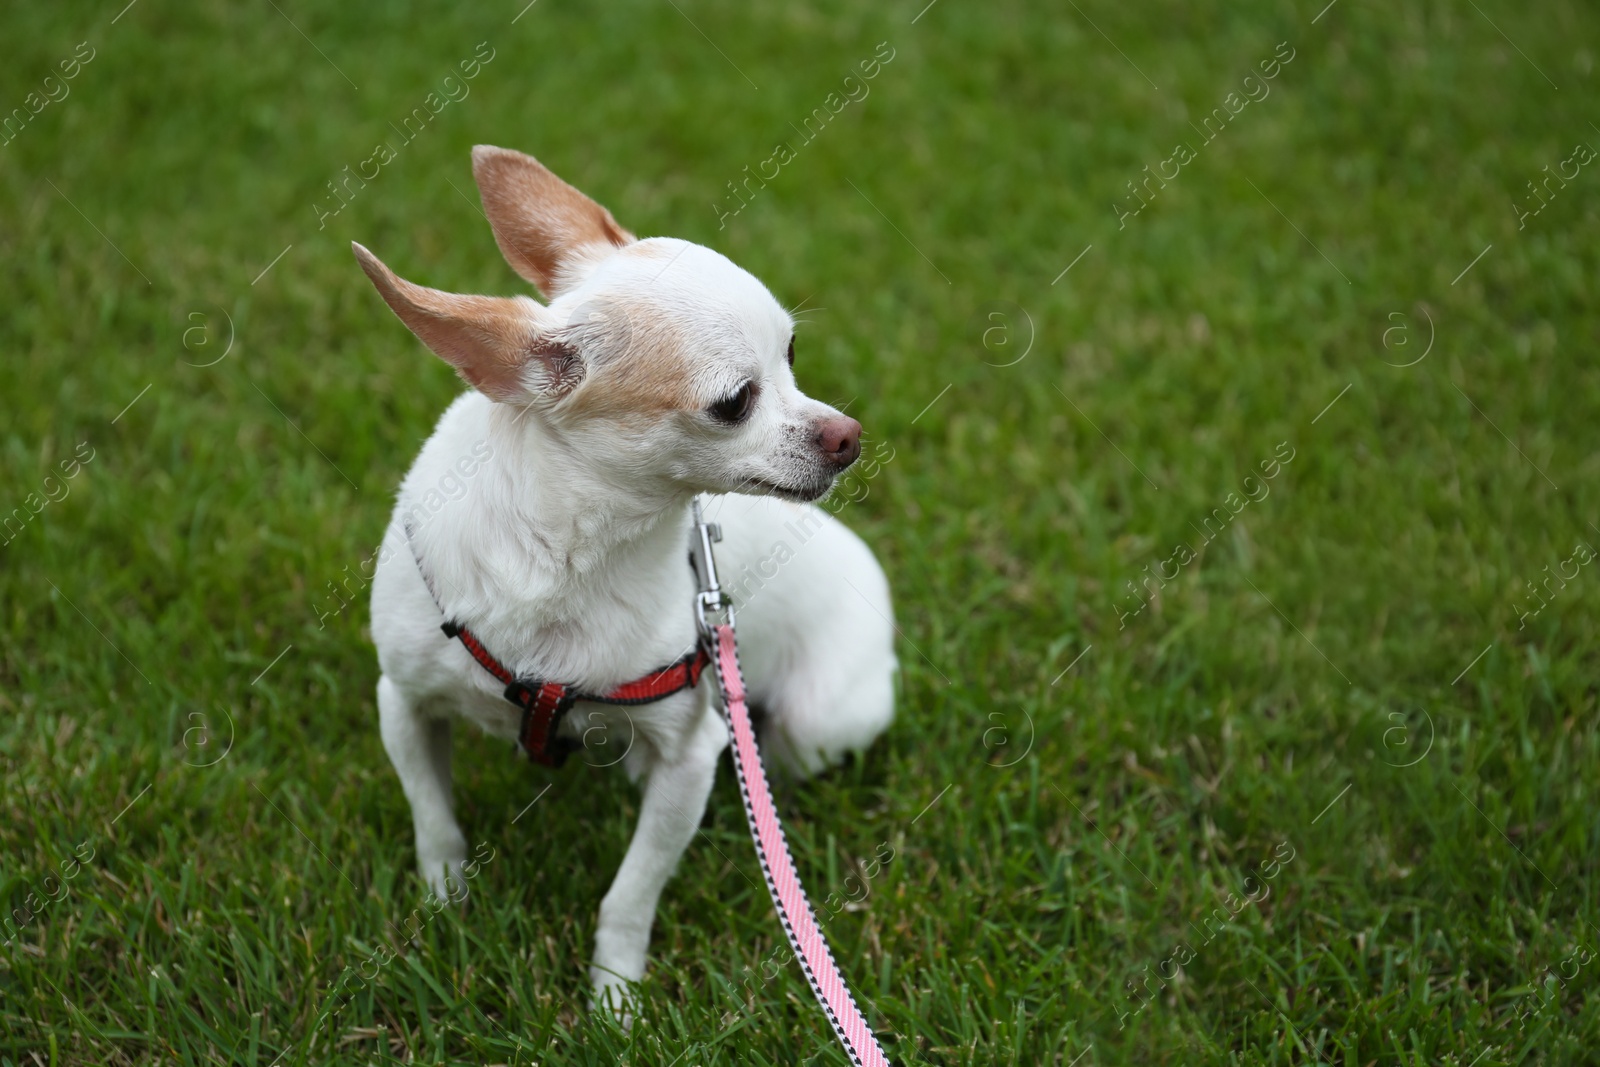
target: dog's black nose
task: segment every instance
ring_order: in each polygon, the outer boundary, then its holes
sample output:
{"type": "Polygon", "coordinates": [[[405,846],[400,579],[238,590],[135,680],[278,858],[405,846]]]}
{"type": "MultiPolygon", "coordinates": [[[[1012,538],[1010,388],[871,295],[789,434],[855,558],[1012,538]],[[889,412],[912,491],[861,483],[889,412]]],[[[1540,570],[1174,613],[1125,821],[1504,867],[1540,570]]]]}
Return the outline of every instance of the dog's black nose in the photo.
{"type": "Polygon", "coordinates": [[[826,462],[841,471],[855,462],[859,456],[861,427],[858,421],[847,416],[841,415],[824,419],[818,424],[814,440],[826,462]]]}

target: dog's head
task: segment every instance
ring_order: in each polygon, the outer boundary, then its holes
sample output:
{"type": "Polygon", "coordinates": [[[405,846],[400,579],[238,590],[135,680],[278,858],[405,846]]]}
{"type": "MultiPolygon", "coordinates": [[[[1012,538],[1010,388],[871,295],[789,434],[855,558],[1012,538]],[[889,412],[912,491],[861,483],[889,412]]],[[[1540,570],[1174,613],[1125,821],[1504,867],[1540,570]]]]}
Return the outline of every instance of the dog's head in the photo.
{"type": "Polygon", "coordinates": [[[526,154],[482,145],[473,151],[474,173],[499,248],[514,270],[540,289],[548,301],[444,293],[401,280],[360,244],[353,245],[357,259],[398,318],[474,387],[495,401],[519,408],[586,454],[631,477],[667,479],[688,492],[744,492],[807,500],[819,498],[860,453],[858,422],[800,392],[794,381],[794,322],[759,280],[709,248],[670,238],[635,239],[608,212],[526,154]]]}

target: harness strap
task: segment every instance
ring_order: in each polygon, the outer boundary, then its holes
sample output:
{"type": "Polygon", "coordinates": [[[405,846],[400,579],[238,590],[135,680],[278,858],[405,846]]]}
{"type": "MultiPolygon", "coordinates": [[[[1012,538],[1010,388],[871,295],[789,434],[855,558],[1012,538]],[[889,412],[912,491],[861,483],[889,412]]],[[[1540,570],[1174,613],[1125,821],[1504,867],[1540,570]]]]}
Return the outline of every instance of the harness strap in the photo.
{"type": "Polygon", "coordinates": [[[514,680],[512,673],[490,654],[474,634],[464,626],[448,620],[440,627],[447,637],[459,639],[476,661],[503,684],[510,685],[514,680]]]}
{"type": "Polygon", "coordinates": [[[843,1047],[856,1067],[888,1067],[890,1063],[853,999],[819,927],[797,873],[764,772],[750,717],[732,622],[724,622],[709,628],[707,640],[722,696],[723,713],[732,739],[733,761],[755,847],[775,908],[807,979],[843,1047]]]}
{"type": "Polygon", "coordinates": [[[557,734],[562,717],[575,701],[575,696],[562,683],[544,682],[526,683],[515,681],[508,685],[504,694],[508,700],[524,709],[518,742],[519,749],[532,761],[548,767],[559,768],[573,751],[583,746],[571,738],[560,738],[557,734]]]}

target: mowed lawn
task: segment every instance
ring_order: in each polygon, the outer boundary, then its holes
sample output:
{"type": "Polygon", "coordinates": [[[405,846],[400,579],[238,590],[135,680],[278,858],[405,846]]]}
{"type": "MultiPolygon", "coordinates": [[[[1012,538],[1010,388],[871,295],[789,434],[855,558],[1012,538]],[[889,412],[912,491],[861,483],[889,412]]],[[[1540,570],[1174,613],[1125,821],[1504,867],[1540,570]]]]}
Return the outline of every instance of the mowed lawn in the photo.
{"type": "Polygon", "coordinates": [[[420,915],[408,808],[378,739],[364,577],[396,484],[459,384],[386,310],[348,252],[357,239],[410,279],[456,292],[528,293],[498,256],[471,182],[469,147],[490,142],[534,153],[637,231],[700,240],[749,268],[802,317],[796,365],[802,388],[859,416],[881,462],[829,505],[876,548],[891,575],[901,633],[899,719],[862,762],[779,796],[798,862],[843,970],[897,1064],[1581,1064],[1600,1047],[1596,693],[1600,571],[1598,11],[1575,2],[1013,3],[746,5],[727,2],[343,5],[114,3],[10,6],[0,20],[0,301],[0,904],[0,1064],[844,1064],[774,920],[726,766],[699,835],[663,898],[640,1013],[630,1032],[584,1011],[595,914],[633,827],[638,797],[617,769],[527,767],[499,744],[462,732],[456,758],[458,813],[484,863],[468,908],[420,915]]]}

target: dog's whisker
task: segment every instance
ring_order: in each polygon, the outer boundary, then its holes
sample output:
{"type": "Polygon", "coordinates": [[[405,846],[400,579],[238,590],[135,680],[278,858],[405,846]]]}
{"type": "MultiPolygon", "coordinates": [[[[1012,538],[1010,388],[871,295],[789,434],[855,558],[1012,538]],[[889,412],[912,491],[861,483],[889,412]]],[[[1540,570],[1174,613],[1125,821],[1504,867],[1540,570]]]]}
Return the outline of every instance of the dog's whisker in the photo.
{"type": "Polygon", "coordinates": [[[803,310],[809,310],[804,307],[808,301],[813,298],[811,294],[804,298],[793,308],[788,310],[791,316],[799,313],[803,310]]]}

